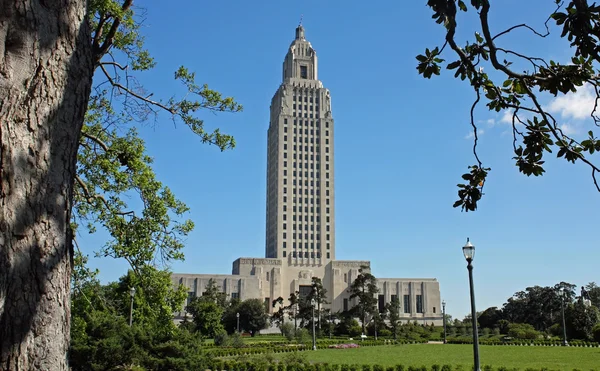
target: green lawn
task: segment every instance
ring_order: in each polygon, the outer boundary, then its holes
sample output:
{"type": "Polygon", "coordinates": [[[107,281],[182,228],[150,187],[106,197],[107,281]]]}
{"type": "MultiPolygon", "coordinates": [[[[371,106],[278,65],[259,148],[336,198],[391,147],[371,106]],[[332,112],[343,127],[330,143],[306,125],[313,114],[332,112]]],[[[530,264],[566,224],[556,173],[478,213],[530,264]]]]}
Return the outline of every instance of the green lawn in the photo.
{"type": "MultiPolygon", "coordinates": [[[[400,364],[407,366],[430,366],[436,364],[463,365],[467,367],[472,367],[473,361],[472,345],[415,344],[417,345],[397,345],[364,347],[356,349],[332,349],[300,352],[306,359],[313,362],[326,362],[332,364],[380,364],[384,366],[389,366],[400,364]]],[[[600,348],[550,347],[497,346],[480,346],[480,352],[481,366],[490,365],[495,367],[504,366],[510,368],[514,367],[524,370],[528,367],[539,368],[545,367],[551,370],[566,370],[570,371],[576,368],[582,370],[600,370],[600,348]]],[[[277,353],[273,355],[277,359],[285,358],[287,353],[277,353]]]]}

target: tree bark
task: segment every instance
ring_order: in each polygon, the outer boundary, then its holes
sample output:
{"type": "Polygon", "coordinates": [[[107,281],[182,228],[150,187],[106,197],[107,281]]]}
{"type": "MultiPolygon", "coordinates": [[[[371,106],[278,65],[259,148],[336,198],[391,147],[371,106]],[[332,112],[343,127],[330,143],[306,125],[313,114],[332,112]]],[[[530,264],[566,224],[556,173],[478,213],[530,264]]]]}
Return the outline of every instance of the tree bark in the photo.
{"type": "Polygon", "coordinates": [[[93,69],[90,31],[86,16],[87,4],[85,0],[0,0],[0,370],[68,370],[67,356],[70,334],[70,282],[72,251],[70,216],[78,141],[90,92],[93,69]]]}

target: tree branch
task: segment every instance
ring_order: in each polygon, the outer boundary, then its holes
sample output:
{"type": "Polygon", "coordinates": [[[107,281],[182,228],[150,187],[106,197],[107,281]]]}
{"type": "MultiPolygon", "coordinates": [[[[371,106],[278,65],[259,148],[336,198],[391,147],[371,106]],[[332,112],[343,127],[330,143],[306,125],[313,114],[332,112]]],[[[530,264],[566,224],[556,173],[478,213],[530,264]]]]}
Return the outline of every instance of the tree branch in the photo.
{"type": "MultiPolygon", "coordinates": [[[[119,27],[121,23],[121,19],[116,17],[115,17],[111,27],[107,35],[103,44],[95,49],[94,56],[95,65],[98,66],[102,58],[112,45],[114,38],[119,27]]],[[[122,11],[125,12],[132,6],[133,0],[125,0],[122,6],[122,11]]]]}

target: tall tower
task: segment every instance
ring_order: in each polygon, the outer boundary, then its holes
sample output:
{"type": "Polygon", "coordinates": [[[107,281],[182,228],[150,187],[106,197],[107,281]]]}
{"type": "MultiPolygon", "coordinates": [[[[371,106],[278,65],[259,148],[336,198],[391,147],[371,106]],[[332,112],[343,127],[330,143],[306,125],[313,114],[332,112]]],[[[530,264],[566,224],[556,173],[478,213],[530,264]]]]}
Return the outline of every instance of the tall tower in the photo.
{"type": "Polygon", "coordinates": [[[334,164],[333,158],[334,152],[333,138],[334,124],[331,112],[330,93],[318,79],[318,69],[316,52],[305,38],[303,26],[296,27],[295,40],[291,44],[283,62],[283,81],[272,99],[270,109],[270,123],[268,131],[266,234],[266,257],[283,259],[290,265],[323,265],[335,258],[334,164]]]}

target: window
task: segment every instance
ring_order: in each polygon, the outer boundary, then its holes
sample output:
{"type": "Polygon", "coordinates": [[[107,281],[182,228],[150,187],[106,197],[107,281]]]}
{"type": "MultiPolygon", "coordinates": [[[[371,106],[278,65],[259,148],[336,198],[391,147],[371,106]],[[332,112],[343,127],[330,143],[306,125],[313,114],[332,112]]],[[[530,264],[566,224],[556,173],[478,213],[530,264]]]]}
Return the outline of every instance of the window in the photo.
{"type": "Polygon", "coordinates": [[[234,299],[238,299],[239,297],[239,293],[231,293],[231,298],[234,299]]]}
{"type": "Polygon", "coordinates": [[[385,296],[383,295],[379,295],[378,298],[378,305],[379,313],[383,313],[386,311],[385,308],[385,296]]]}
{"type": "Polygon", "coordinates": [[[347,273],[344,273],[344,282],[347,283],[347,273]]]}
{"type": "Polygon", "coordinates": [[[286,251],[283,251],[283,256],[285,259],[286,255],[286,251]]]}
{"type": "Polygon", "coordinates": [[[397,295],[391,295],[391,302],[393,302],[397,300],[397,295]]]}
{"type": "Polygon", "coordinates": [[[435,315],[436,311],[436,307],[433,307],[433,312],[435,315]]]}
{"type": "Polygon", "coordinates": [[[327,253],[327,259],[331,258],[330,257],[330,253],[328,251],[327,253]]]}
{"type": "Polygon", "coordinates": [[[408,295],[404,295],[404,313],[410,313],[410,296],[408,295]]]}
{"type": "Polygon", "coordinates": [[[346,312],[348,311],[348,300],[349,299],[345,298],[343,300],[343,311],[346,312]]]}
{"type": "Polygon", "coordinates": [[[307,79],[307,66],[300,66],[300,77],[304,79],[307,79]]]}
{"type": "Polygon", "coordinates": [[[423,296],[421,295],[416,295],[416,312],[419,313],[424,313],[423,308],[423,296]]]}

